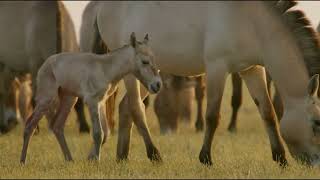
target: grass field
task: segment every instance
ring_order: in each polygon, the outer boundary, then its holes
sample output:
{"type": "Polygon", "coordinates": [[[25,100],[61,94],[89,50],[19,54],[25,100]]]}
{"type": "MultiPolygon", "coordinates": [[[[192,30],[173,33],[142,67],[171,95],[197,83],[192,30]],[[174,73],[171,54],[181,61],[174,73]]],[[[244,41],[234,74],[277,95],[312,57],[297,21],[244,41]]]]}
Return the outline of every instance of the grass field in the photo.
{"type": "Polygon", "coordinates": [[[116,152],[117,135],[110,136],[102,151],[100,162],[88,162],[86,158],[91,147],[92,139],[90,135],[79,135],[75,121],[75,113],[73,112],[69,117],[65,131],[68,144],[75,161],[71,163],[66,163],[63,158],[62,153],[53,134],[47,131],[47,123],[45,119],[41,121],[40,126],[41,130],[39,135],[33,136],[28,153],[26,165],[22,166],[19,163],[20,153],[22,145],[22,127],[18,126],[15,130],[7,135],[0,136],[0,178],[320,178],[319,169],[315,168],[310,168],[300,165],[294,161],[287,151],[287,156],[290,166],[286,169],[281,169],[277,164],[272,161],[271,152],[268,138],[261,119],[253,102],[249,97],[245,86],[243,105],[240,110],[239,116],[238,131],[236,134],[231,134],[226,131],[231,113],[231,108],[230,103],[231,93],[230,78],[228,82],[224,95],[221,116],[222,114],[221,124],[218,129],[215,136],[212,151],[214,166],[210,167],[206,167],[200,164],[198,160],[198,156],[202,143],[203,133],[195,133],[193,126],[185,125],[181,125],[179,133],[175,135],[161,136],[160,137],[157,120],[151,107],[147,112],[148,122],[155,145],[159,148],[164,162],[161,164],[153,164],[147,158],[144,144],[142,139],[137,132],[135,127],[133,128],[129,161],[125,162],[117,163],[115,158],[116,152]]]}

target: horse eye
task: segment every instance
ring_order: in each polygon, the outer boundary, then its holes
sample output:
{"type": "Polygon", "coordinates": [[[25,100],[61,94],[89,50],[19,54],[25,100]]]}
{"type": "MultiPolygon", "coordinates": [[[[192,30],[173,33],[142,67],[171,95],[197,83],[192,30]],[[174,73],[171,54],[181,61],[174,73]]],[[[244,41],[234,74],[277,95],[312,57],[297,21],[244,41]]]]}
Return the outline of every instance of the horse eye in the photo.
{"type": "Polygon", "coordinates": [[[149,64],[149,61],[142,61],[142,64],[147,65],[149,64]]]}

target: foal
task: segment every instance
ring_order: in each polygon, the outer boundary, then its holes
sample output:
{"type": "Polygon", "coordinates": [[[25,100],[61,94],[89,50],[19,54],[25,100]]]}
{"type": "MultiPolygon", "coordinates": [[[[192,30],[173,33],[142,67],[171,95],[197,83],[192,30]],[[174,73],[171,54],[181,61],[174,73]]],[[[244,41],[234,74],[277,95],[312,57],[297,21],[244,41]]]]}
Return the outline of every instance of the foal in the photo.
{"type": "Polygon", "coordinates": [[[23,147],[20,162],[25,163],[28,145],[33,132],[40,119],[45,113],[50,123],[50,129],[52,129],[59,143],[65,158],[68,162],[73,159],[67,145],[63,130],[67,116],[74,105],[78,97],[81,97],[88,106],[92,121],[94,145],[88,159],[99,160],[103,133],[106,135],[106,130],[102,131],[105,115],[104,101],[114,92],[117,82],[130,73],[134,74],[151,93],[156,93],[160,90],[162,83],[159,73],[156,69],[153,62],[153,54],[148,44],[148,35],[146,35],[143,42],[137,42],[133,32],[130,37],[130,44],[104,55],[99,55],[91,53],[62,53],[54,55],[48,58],[39,70],[37,78],[36,106],[34,111],[27,121],[24,133],[23,147]],[[52,113],[55,108],[56,99],[60,101],[59,107],[53,118],[52,113]]]}

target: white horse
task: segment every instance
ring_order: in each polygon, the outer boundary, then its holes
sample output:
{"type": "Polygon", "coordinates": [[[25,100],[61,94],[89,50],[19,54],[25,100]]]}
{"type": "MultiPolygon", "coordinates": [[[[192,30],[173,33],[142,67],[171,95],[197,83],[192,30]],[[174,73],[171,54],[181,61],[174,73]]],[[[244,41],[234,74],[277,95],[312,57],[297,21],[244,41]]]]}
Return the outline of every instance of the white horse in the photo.
{"type": "MultiPolygon", "coordinates": [[[[139,34],[152,33],[153,38],[150,42],[157,56],[156,63],[162,72],[185,76],[195,76],[207,73],[207,100],[206,127],[203,144],[199,157],[202,163],[211,165],[211,147],[215,131],[218,126],[220,117],[220,107],[227,74],[235,72],[240,72],[254,100],[265,123],[271,146],[273,159],[282,165],[286,164],[285,152],[280,131],[291,153],[295,158],[304,160],[313,165],[319,163],[320,148],[319,144],[320,132],[319,121],[320,115],[318,98],[315,93],[318,89],[319,83],[319,75],[313,76],[310,81],[310,76],[320,72],[319,53],[319,43],[315,31],[311,27],[310,23],[302,12],[290,9],[296,5],[296,1],[275,1],[269,2],[257,1],[173,2],[164,2],[95,2],[88,6],[96,18],[96,28],[98,33],[110,49],[114,49],[126,40],[127,33],[133,31],[139,34]],[[268,70],[282,97],[284,104],[284,113],[279,128],[274,109],[267,91],[265,72],[264,67],[268,70]]],[[[140,87],[139,83],[132,75],[124,78],[127,89],[127,93],[120,104],[120,114],[117,159],[126,159],[128,155],[131,130],[133,119],[143,137],[147,148],[147,157],[159,156],[158,152],[151,139],[146,123],[145,113],[141,101],[146,95],[146,91],[140,87]]],[[[92,28],[95,22],[91,22],[92,28]]]]}

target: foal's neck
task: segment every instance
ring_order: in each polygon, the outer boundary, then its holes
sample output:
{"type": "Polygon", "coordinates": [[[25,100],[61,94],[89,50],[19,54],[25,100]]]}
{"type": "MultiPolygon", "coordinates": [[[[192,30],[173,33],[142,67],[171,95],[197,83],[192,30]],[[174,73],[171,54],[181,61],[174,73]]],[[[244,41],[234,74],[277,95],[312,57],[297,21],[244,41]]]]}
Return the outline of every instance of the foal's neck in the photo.
{"type": "Polygon", "coordinates": [[[106,79],[110,80],[113,82],[117,82],[123,78],[126,75],[132,72],[133,72],[134,68],[133,60],[135,52],[134,53],[134,48],[128,45],[123,46],[123,47],[110,52],[110,53],[103,55],[104,60],[102,62],[103,69],[106,79]]]}

